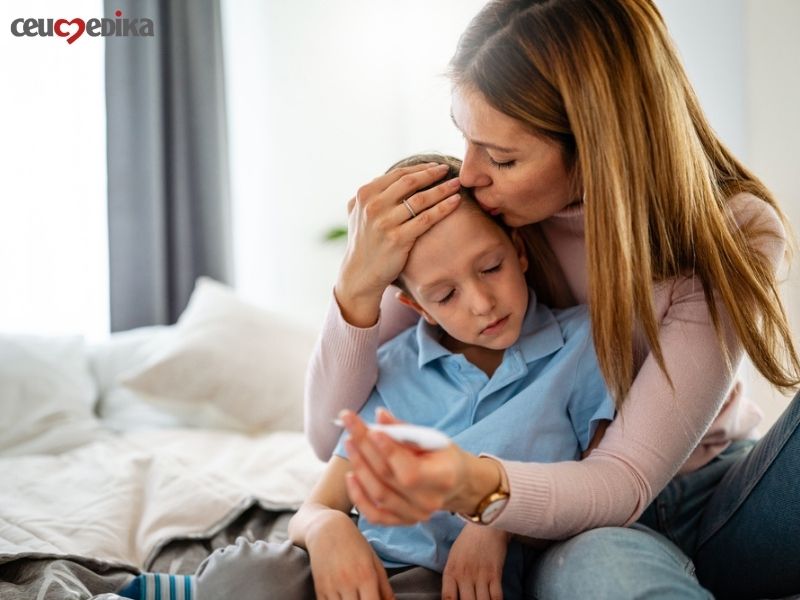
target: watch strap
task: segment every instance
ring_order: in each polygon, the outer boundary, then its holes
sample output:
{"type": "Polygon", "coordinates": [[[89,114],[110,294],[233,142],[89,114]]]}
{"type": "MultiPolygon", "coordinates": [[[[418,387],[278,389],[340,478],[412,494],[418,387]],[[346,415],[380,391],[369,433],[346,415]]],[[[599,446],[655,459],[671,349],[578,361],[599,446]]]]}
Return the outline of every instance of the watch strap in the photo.
{"type": "Polygon", "coordinates": [[[498,465],[498,469],[500,477],[497,488],[485,496],[478,504],[474,512],[470,514],[461,514],[462,517],[471,522],[475,523],[486,524],[483,519],[484,513],[490,505],[501,500],[508,500],[510,494],[504,483],[504,475],[502,467],[498,465]]]}

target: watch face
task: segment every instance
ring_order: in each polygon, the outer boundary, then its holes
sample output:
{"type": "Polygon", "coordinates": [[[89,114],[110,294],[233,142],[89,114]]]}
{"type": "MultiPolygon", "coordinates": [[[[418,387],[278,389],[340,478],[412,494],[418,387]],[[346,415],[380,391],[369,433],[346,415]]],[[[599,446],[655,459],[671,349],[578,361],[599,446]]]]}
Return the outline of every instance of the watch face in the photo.
{"type": "Polygon", "coordinates": [[[503,497],[489,503],[483,511],[481,515],[481,522],[484,524],[491,524],[498,516],[507,503],[509,498],[503,497]]]}

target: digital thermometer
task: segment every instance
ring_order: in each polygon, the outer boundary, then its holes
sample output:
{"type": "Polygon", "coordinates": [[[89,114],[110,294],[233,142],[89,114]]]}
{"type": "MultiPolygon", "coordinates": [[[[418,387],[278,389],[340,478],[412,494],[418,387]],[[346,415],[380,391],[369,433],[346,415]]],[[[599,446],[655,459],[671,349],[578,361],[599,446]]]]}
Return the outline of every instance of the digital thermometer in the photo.
{"type": "MultiPolygon", "coordinates": [[[[443,449],[450,445],[451,441],[447,435],[438,430],[428,427],[402,423],[400,424],[365,424],[370,431],[379,431],[387,435],[398,442],[403,443],[412,444],[422,450],[429,451],[433,451],[443,449]]],[[[338,426],[343,426],[343,422],[339,419],[335,419],[333,423],[338,426]]]]}

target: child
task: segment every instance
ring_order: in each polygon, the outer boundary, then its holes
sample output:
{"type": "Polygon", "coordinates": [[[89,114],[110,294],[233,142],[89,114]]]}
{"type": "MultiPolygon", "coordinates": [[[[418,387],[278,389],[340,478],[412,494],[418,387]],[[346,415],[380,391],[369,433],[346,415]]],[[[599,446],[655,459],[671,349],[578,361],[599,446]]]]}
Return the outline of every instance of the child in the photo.
{"type": "MultiPolygon", "coordinates": [[[[399,419],[440,429],[466,451],[488,453],[514,460],[550,462],[578,459],[589,449],[598,426],[613,418],[614,406],[601,377],[592,346],[588,315],[584,307],[554,312],[537,303],[525,280],[527,258],[518,237],[482,211],[466,191],[462,191],[462,203],[454,212],[418,239],[398,280],[402,302],[422,315],[418,324],[379,348],[379,379],[360,417],[373,422],[377,408],[386,408],[399,419]]],[[[406,590],[415,598],[441,598],[441,573],[447,563],[450,550],[468,521],[448,513],[437,513],[430,521],[410,527],[375,526],[362,518],[355,525],[344,479],[351,467],[342,440],[324,474],[288,526],[292,546],[238,540],[236,545],[213,553],[200,568],[197,584],[199,597],[271,598],[346,597],[401,598],[406,590]]],[[[450,165],[449,178],[457,176],[461,161],[448,157],[424,155],[411,157],[394,166],[405,166],[435,161],[450,165]]],[[[500,489],[488,507],[473,519],[487,524],[509,493],[500,489]]]]}

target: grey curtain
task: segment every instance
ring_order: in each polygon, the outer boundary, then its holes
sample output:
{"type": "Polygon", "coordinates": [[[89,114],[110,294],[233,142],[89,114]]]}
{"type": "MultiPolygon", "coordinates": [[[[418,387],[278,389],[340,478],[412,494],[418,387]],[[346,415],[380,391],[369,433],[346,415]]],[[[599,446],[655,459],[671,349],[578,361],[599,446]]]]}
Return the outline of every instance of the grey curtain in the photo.
{"type": "Polygon", "coordinates": [[[111,329],[117,331],[145,325],[173,323],[184,309],[196,278],[202,274],[230,284],[232,268],[229,181],[219,0],[104,0],[105,16],[112,18],[119,9],[123,19],[148,18],[154,22],[154,37],[106,36],[106,70],[111,329]]]}

